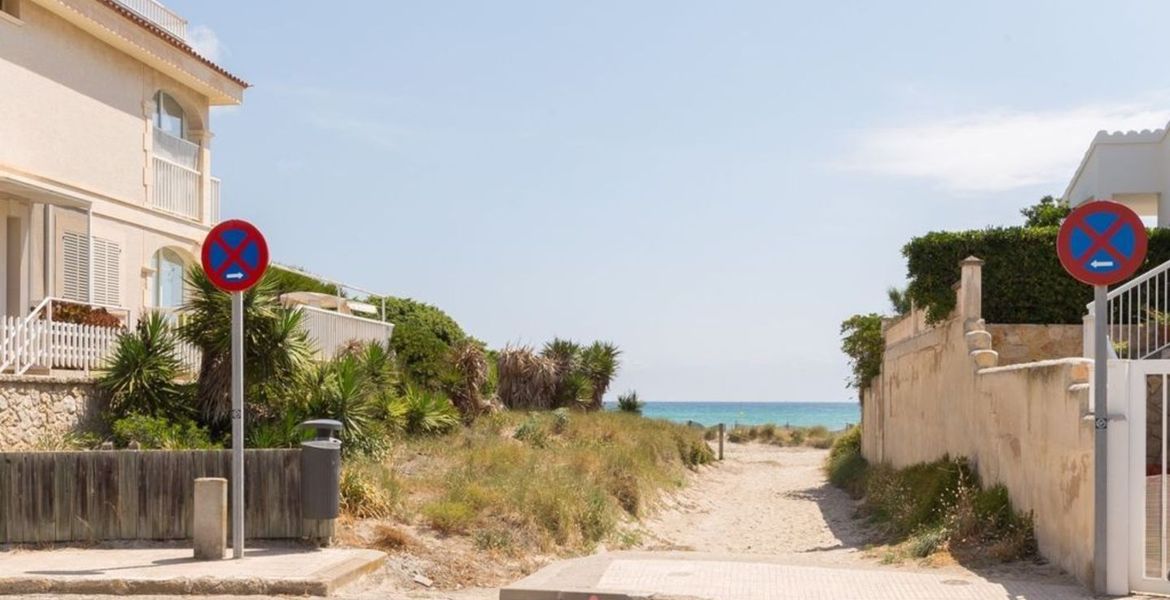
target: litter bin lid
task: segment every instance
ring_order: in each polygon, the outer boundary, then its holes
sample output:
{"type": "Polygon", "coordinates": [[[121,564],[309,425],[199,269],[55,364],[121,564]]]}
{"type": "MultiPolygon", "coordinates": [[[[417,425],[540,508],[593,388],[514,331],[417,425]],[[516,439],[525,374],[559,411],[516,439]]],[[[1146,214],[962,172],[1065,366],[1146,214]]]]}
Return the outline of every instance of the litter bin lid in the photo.
{"type": "Polygon", "coordinates": [[[331,430],[336,431],[341,431],[342,427],[342,423],[340,421],[329,419],[313,419],[301,423],[300,427],[331,430]]]}
{"type": "Polygon", "coordinates": [[[304,448],[310,448],[324,450],[340,450],[341,446],[341,442],[337,440],[313,440],[309,441],[301,442],[301,446],[304,448]]]}

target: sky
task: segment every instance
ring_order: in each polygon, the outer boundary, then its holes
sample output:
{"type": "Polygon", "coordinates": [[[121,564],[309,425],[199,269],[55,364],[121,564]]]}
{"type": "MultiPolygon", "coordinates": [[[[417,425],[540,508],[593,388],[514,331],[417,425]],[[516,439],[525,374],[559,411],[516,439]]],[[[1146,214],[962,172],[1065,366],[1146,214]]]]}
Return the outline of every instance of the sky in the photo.
{"type": "Polygon", "coordinates": [[[461,2],[168,0],[167,4],[189,19],[195,46],[253,84],[242,106],[214,111],[213,172],[223,179],[223,216],[250,219],[266,233],[274,259],[364,287],[437,305],[488,345],[541,344],[553,337],[612,340],[623,349],[623,366],[610,395],[633,389],[650,401],[854,401],[838,327],[850,314],[889,311],[885,289],[905,283],[904,243],[928,231],[1020,224],[1019,209],[1046,194],[1061,196],[1096,130],[1158,129],[1170,119],[1170,89],[1159,44],[1170,9],[1166,2],[827,2],[733,1],[461,2]]]}

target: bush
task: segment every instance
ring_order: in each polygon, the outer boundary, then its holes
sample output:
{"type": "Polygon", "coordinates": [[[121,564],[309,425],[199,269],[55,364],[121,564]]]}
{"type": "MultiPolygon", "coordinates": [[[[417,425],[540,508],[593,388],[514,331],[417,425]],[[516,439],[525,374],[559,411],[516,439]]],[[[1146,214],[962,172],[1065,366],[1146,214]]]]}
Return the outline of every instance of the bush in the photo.
{"type": "Polygon", "coordinates": [[[620,411],[636,414],[640,415],[644,407],[644,403],[640,401],[636,391],[631,391],[618,396],[618,407],[620,411]]]}
{"type": "Polygon", "coordinates": [[[419,435],[440,434],[451,430],[460,424],[459,414],[450,401],[439,393],[410,387],[404,397],[393,401],[391,410],[398,419],[399,427],[408,434],[419,435]]]}
{"type": "Polygon", "coordinates": [[[852,375],[848,381],[849,386],[861,390],[869,386],[874,377],[880,374],[885,344],[882,328],[882,319],[879,315],[873,313],[865,315],[855,315],[844,321],[839,328],[842,338],[842,352],[848,356],[852,375]]]}
{"type": "Polygon", "coordinates": [[[868,465],[867,461],[861,456],[861,426],[854,426],[836,438],[831,447],[826,466],[828,477],[831,483],[846,490],[855,497],[860,496],[864,489],[864,478],[868,465]]]}
{"type": "Polygon", "coordinates": [[[539,448],[543,448],[547,446],[548,436],[538,416],[533,412],[516,430],[513,436],[515,439],[526,442],[535,447],[539,448]]]}
{"type": "Polygon", "coordinates": [[[52,321],[110,328],[120,328],[124,326],[121,318],[110,313],[107,309],[99,307],[92,307],[87,305],[54,300],[51,305],[52,321]]]}
{"type": "MultiPolygon", "coordinates": [[[[907,293],[917,306],[925,308],[932,323],[944,320],[954,311],[956,299],[953,287],[960,279],[960,261],[970,255],[983,259],[983,316],[990,323],[1056,323],[1077,324],[1081,322],[1086,304],[1092,300],[1092,288],[1076,281],[1063,270],[1055,250],[1058,229],[1054,227],[1037,228],[1011,227],[957,232],[934,232],[912,239],[903,249],[910,281],[907,293]]],[[[1170,259],[1170,229],[1150,229],[1147,258],[1141,273],[1170,259]]]]}
{"type": "Polygon", "coordinates": [[[356,518],[385,518],[391,515],[399,487],[393,473],[376,463],[347,461],[342,469],[340,485],[341,504],[340,508],[343,513],[356,518]]]}
{"type": "Polygon", "coordinates": [[[137,442],[142,449],[163,449],[168,450],[191,449],[212,449],[217,447],[210,441],[209,433],[190,420],[172,422],[164,418],[141,415],[130,415],[112,422],[112,431],[115,444],[124,448],[132,442],[137,442]]]}
{"type": "Polygon", "coordinates": [[[108,362],[108,370],[97,382],[97,386],[106,396],[108,413],[113,420],[132,414],[180,418],[192,415],[188,394],[176,380],[184,370],[177,354],[177,338],[165,317],[152,311],[141,319],[133,331],[123,333],[118,337],[114,351],[108,362]]]}

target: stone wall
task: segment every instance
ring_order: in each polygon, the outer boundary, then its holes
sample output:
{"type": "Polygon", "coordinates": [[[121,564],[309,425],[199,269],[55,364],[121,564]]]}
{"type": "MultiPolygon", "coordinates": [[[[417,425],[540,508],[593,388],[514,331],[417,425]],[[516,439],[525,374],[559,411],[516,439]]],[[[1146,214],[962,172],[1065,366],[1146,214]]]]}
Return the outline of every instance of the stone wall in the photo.
{"type": "Polygon", "coordinates": [[[28,377],[2,375],[0,379],[0,450],[6,451],[39,449],[50,446],[64,435],[93,425],[99,411],[97,396],[92,380],[84,378],[28,377]]]}
{"type": "Polygon", "coordinates": [[[1004,366],[1038,361],[1082,356],[1084,331],[1083,325],[1040,324],[986,324],[986,330],[992,334],[992,346],[998,355],[998,366],[1004,366]]]}
{"type": "MultiPolygon", "coordinates": [[[[1090,361],[1079,357],[1000,366],[992,334],[981,319],[980,263],[964,261],[958,308],[951,319],[917,335],[886,346],[881,374],[873,380],[863,402],[863,453],[868,460],[900,468],[949,456],[967,458],[978,471],[985,485],[1004,484],[1016,509],[1033,514],[1039,553],[1088,585],[1093,581],[1093,424],[1083,418],[1088,413],[1090,361]]],[[[1014,351],[1020,357],[1053,350],[1043,342],[1034,349],[1022,338],[1014,351]]],[[[1048,335],[1037,331],[1037,340],[1048,335]]]]}

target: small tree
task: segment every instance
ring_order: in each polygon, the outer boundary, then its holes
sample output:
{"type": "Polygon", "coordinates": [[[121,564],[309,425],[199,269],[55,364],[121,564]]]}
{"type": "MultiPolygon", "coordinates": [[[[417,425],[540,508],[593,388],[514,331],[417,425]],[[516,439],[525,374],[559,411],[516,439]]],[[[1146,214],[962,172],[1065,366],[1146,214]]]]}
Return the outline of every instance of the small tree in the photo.
{"type": "Polygon", "coordinates": [[[1026,218],[1025,227],[1058,227],[1071,210],[1065,201],[1057,199],[1050,195],[1045,195],[1037,204],[1021,209],[1020,213],[1026,218]]]}
{"type": "Polygon", "coordinates": [[[581,356],[581,366],[586,377],[589,381],[592,395],[589,410],[600,410],[603,406],[603,398],[620,367],[620,349],[612,343],[596,341],[582,351],[581,356]]]}
{"type": "Polygon", "coordinates": [[[842,335],[842,350],[849,358],[852,374],[848,381],[849,386],[860,390],[865,388],[873,378],[880,374],[884,347],[884,339],[882,333],[882,318],[879,314],[871,313],[864,315],[854,315],[842,323],[840,331],[842,335]]]}
{"type": "Polygon", "coordinates": [[[909,314],[912,308],[912,303],[905,288],[899,288],[891,286],[887,291],[887,296],[896,315],[901,316],[909,314]]]}

